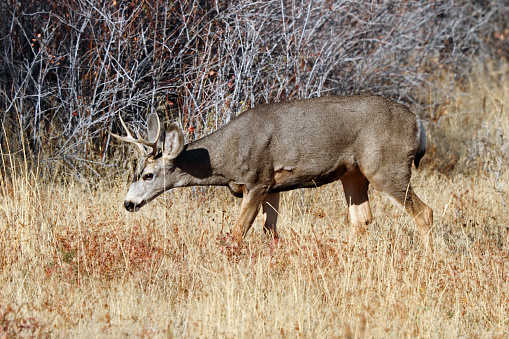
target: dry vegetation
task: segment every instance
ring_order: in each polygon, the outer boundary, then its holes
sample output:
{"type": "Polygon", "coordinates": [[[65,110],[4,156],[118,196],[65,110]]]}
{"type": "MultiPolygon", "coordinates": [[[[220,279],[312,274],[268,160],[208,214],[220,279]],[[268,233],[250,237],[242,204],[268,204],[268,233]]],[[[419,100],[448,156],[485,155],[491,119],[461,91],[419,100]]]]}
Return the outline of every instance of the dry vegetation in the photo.
{"type": "Polygon", "coordinates": [[[405,1],[396,6],[389,0],[362,2],[351,0],[234,1],[192,0],[169,1],[3,0],[0,6],[0,105],[0,337],[269,337],[350,338],[373,337],[509,337],[509,210],[508,63],[492,61],[508,56],[508,7],[505,1],[405,1]],[[129,125],[142,127],[148,111],[155,111],[165,121],[179,121],[192,139],[214,130],[242,111],[259,103],[327,95],[376,93],[411,105],[426,124],[428,151],[421,168],[414,171],[413,186],[420,197],[435,211],[433,251],[424,252],[412,220],[376,191],[370,192],[375,220],[352,247],[347,246],[347,210],[340,184],[283,194],[279,226],[282,240],[275,244],[264,235],[258,219],[242,248],[232,248],[229,232],[239,212],[238,202],[223,188],[197,188],[172,190],[132,215],[121,206],[127,189],[130,147],[110,142],[109,132],[119,130],[117,115],[121,111],[129,125]],[[478,59],[482,65],[470,71],[478,59]]]}
{"type": "Polygon", "coordinates": [[[133,215],[122,208],[127,178],[103,184],[92,190],[78,182],[55,183],[22,166],[10,169],[18,172],[9,179],[2,177],[0,194],[0,337],[28,336],[75,337],[298,337],[506,337],[509,333],[509,232],[507,198],[507,136],[509,120],[507,115],[509,83],[506,67],[499,69],[481,66],[468,78],[446,104],[436,108],[427,127],[430,146],[423,168],[413,172],[416,192],[435,210],[434,249],[430,254],[422,250],[413,222],[379,193],[371,191],[375,221],[351,249],[347,245],[347,211],[340,184],[333,184],[319,189],[294,191],[283,195],[280,218],[281,242],[274,244],[264,236],[259,219],[241,250],[231,248],[228,232],[239,210],[236,200],[224,189],[180,189],[167,193],[133,215]]]}

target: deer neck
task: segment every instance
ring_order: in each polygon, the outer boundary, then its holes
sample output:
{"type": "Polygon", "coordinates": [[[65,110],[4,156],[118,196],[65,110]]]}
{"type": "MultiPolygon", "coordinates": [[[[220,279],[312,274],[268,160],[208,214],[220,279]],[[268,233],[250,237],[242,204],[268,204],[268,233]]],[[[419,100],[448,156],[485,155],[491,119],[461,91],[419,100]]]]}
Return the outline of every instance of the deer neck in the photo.
{"type": "Polygon", "coordinates": [[[228,180],[224,176],[222,171],[217,165],[219,162],[214,158],[219,158],[209,145],[206,137],[186,145],[184,149],[175,160],[175,165],[180,171],[182,176],[186,178],[185,182],[186,182],[185,186],[210,185],[223,186],[228,184],[228,180]]]}

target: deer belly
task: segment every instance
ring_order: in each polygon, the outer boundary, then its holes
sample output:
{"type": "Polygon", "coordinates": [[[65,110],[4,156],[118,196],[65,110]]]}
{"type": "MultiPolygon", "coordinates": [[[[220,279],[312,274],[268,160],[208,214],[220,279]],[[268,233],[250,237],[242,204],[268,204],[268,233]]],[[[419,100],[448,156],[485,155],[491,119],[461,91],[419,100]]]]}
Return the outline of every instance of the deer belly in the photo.
{"type": "Polygon", "coordinates": [[[290,190],[298,188],[302,188],[317,187],[337,180],[346,172],[346,168],[337,168],[332,170],[318,171],[301,170],[297,167],[291,166],[286,166],[281,168],[275,169],[273,176],[273,184],[270,192],[277,192],[290,190]]]}

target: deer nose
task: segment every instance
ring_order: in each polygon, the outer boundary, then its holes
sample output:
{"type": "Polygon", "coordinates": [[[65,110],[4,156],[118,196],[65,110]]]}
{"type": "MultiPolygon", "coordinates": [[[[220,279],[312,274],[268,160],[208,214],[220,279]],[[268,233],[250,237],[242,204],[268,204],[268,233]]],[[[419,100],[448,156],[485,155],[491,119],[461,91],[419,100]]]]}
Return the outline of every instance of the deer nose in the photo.
{"type": "Polygon", "coordinates": [[[125,209],[131,212],[133,212],[135,207],[135,204],[131,201],[126,200],[125,199],[124,204],[125,209]]]}

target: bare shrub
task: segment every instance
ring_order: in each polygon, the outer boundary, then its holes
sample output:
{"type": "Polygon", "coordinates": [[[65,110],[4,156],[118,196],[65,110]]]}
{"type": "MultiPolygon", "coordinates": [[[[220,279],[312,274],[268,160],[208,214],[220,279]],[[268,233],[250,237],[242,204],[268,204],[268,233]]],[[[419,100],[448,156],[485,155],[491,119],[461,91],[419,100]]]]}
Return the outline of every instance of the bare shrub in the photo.
{"type": "Polygon", "coordinates": [[[166,121],[179,120],[189,133],[189,138],[193,139],[218,128],[240,112],[261,103],[334,94],[378,94],[408,103],[426,105],[415,92],[425,85],[436,91],[429,82],[429,76],[439,68],[453,70],[452,84],[462,76],[474,59],[505,54],[501,43],[508,34],[504,18],[508,8],[503,3],[428,1],[397,3],[387,0],[376,2],[308,0],[286,2],[276,1],[246,1],[229,3],[191,0],[172,2],[156,0],[110,1],[70,0],[50,1],[4,1],[0,6],[4,20],[0,25],[0,106],[3,132],[0,136],[3,154],[23,150],[32,164],[43,163],[80,178],[86,173],[99,178],[103,176],[108,155],[114,156],[110,146],[109,131],[118,129],[117,115],[120,111],[128,122],[141,127],[148,111],[156,110],[166,121]]]}

